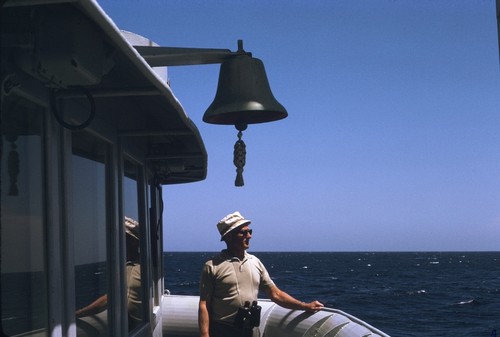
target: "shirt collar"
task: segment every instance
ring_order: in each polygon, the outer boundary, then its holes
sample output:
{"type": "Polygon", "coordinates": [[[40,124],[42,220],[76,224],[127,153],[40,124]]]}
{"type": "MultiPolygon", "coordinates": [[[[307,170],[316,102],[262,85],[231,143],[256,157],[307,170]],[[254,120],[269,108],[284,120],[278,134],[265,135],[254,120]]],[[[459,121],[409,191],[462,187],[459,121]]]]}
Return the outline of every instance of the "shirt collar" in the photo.
{"type": "Polygon", "coordinates": [[[252,258],[252,255],[245,251],[243,260],[241,260],[238,258],[229,253],[227,249],[223,249],[220,254],[221,259],[228,261],[238,261],[243,262],[247,260],[252,258]]]}

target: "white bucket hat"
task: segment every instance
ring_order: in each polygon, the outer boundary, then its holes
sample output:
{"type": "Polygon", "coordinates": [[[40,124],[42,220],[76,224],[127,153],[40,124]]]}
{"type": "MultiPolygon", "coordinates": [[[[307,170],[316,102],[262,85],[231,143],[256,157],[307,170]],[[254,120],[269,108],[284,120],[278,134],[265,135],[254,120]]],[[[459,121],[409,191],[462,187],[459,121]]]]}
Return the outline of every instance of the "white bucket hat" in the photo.
{"type": "Polygon", "coordinates": [[[125,228],[126,234],[127,234],[136,239],[139,240],[140,235],[139,228],[139,223],[135,220],[131,218],[127,217],[125,217],[125,228]]]}
{"type": "Polygon", "coordinates": [[[247,219],[245,219],[238,211],[228,215],[222,219],[217,223],[217,228],[221,236],[221,240],[222,242],[225,235],[226,235],[233,230],[243,225],[247,225],[251,223],[251,221],[247,219]]]}

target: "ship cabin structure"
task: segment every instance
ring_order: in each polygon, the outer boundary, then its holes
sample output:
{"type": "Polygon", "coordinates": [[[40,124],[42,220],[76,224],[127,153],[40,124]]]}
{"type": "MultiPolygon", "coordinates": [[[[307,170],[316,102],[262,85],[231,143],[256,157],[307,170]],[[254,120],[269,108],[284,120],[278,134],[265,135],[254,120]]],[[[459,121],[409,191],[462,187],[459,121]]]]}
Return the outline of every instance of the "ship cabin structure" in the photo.
{"type": "Polygon", "coordinates": [[[0,336],[161,336],[163,281],[162,213],[168,206],[162,203],[162,186],[204,180],[207,170],[207,153],[197,128],[186,114],[167,83],[166,68],[151,68],[139,54],[133,44],[154,45],[151,41],[120,31],[94,0],[10,0],[1,2],[1,205],[0,214],[1,253],[0,336]],[[139,223],[136,229],[139,256],[130,262],[127,252],[131,249],[126,233],[125,216],[139,223]],[[99,299],[102,312],[91,319],[77,316],[77,311],[99,299]],[[140,272],[132,277],[126,273],[131,262],[139,266],[140,272]],[[132,295],[136,302],[132,308],[129,300],[132,295]],[[135,282],[134,295],[128,288],[135,282]]]}

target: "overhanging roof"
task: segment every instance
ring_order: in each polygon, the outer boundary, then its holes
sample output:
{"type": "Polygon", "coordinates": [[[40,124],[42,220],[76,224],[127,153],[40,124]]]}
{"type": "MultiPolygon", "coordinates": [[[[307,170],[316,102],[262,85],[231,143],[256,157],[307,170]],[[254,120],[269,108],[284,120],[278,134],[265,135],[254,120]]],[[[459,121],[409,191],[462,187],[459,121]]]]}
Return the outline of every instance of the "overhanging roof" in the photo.
{"type": "MultiPolygon", "coordinates": [[[[124,143],[135,145],[143,151],[160,184],[169,184],[191,182],[205,179],[207,168],[207,153],[198,129],[188,116],[166,82],[166,78],[162,78],[144,60],[136,50],[124,37],[121,32],[96,1],[88,0],[65,1],[9,0],[2,9],[2,25],[11,27],[9,34],[30,34],[44,43],[49,43],[52,39],[57,42],[57,50],[70,50],[77,54],[75,58],[77,76],[83,76],[87,81],[85,88],[95,100],[96,114],[99,119],[116,128],[124,143]],[[58,24],[65,29],[51,31],[50,39],[44,39],[43,30],[58,24]],[[87,49],[91,49],[94,53],[90,58],[85,55],[87,49]],[[93,73],[96,69],[104,68],[101,75],[93,73]],[[89,44],[88,48],[84,45],[80,48],[78,44],[89,44]],[[4,19],[12,21],[10,26],[4,19]]],[[[60,95],[70,97],[83,94],[76,86],[69,85],[59,91],[60,95]]],[[[53,57],[49,61],[55,64],[57,69],[59,60],[53,57]]],[[[61,71],[63,75],[69,72],[61,71]]]]}

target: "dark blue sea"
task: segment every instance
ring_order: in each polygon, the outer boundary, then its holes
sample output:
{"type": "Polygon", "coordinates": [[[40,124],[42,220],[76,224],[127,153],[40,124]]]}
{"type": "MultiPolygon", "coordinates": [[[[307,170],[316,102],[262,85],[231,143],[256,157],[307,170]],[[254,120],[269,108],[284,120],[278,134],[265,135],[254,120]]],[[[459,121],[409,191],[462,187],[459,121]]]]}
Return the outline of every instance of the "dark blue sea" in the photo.
{"type": "MultiPolygon", "coordinates": [[[[318,252],[251,252],[262,260],[278,287],[302,301],[318,299],[327,306],[352,314],[394,337],[487,337],[500,336],[500,252],[412,252],[396,253],[392,252],[360,253],[318,252]]],[[[164,254],[165,272],[165,287],[173,294],[197,295],[202,264],[215,253],[168,252],[164,254]]]]}

